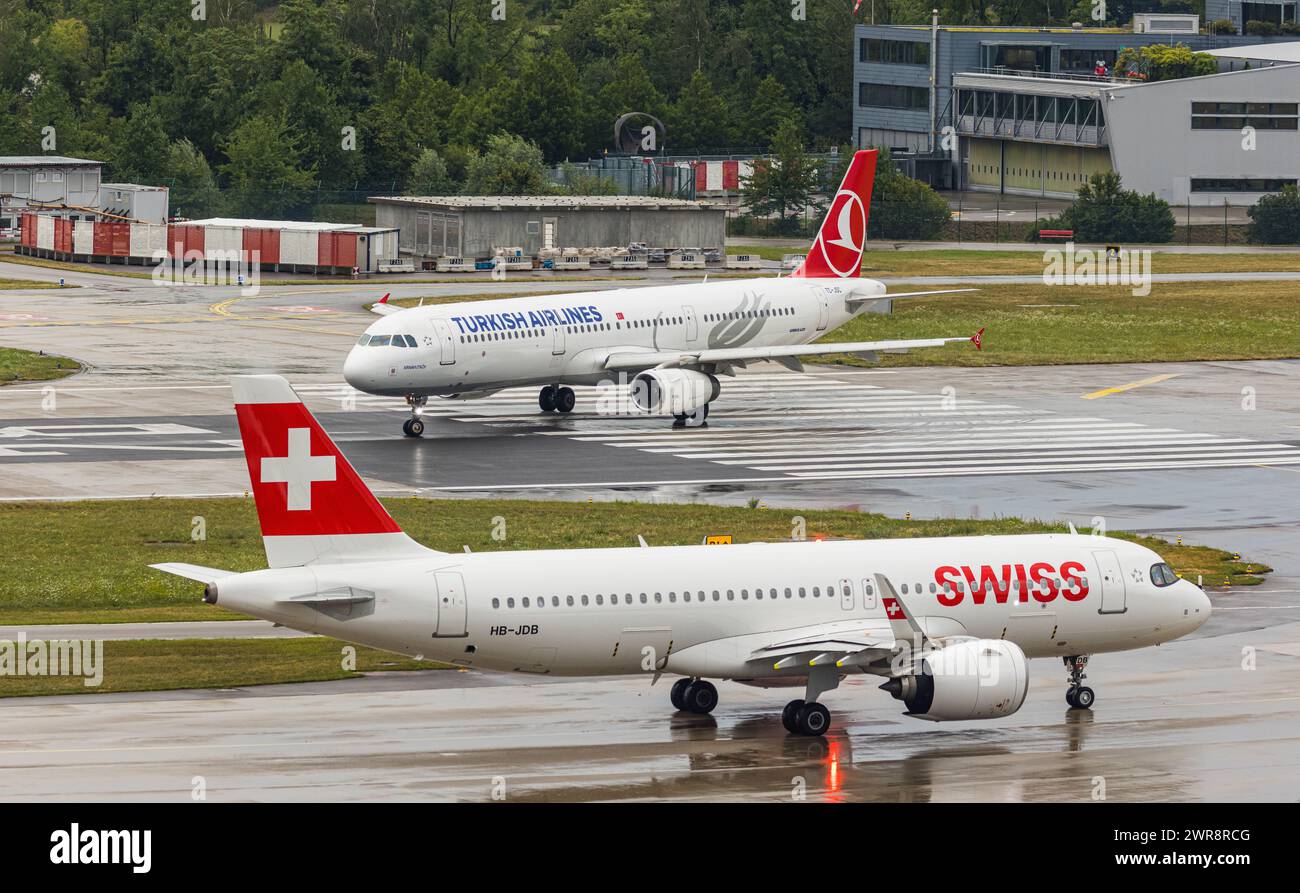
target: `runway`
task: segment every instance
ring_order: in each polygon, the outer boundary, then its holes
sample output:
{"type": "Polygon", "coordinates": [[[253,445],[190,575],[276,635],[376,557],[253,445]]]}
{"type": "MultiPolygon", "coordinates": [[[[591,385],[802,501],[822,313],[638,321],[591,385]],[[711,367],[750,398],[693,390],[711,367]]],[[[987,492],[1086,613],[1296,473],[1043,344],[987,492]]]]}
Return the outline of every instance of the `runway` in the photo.
{"type": "MultiPolygon", "coordinates": [[[[714,718],[673,716],[664,682],[651,689],[648,679],[566,680],[438,671],[242,690],[6,700],[14,732],[0,739],[0,799],[189,799],[194,775],[204,775],[212,800],[490,799],[503,783],[507,800],[674,799],[789,800],[797,779],[812,800],[1090,800],[1101,777],[1110,800],[1296,800],[1300,721],[1295,688],[1300,632],[1300,361],[1228,362],[966,369],[810,367],[803,375],[762,367],[726,381],[707,428],[672,431],[664,420],[624,413],[620,388],[582,389],[572,416],[540,415],[531,390],[505,392],[479,402],[432,402],[420,441],[400,437],[401,402],[358,395],[338,375],[346,347],[373,318],[359,308],[374,286],[285,286],[242,300],[234,289],[160,289],[149,283],[78,273],[86,287],[52,294],[0,294],[0,318],[0,332],[0,343],[41,348],[87,362],[87,372],[53,385],[0,387],[0,500],[240,494],[250,487],[230,405],[229,374],[270,371],[286,374],[368,482],[382,494],[704,502],[789,507],[848,507],[900,517],[1022,517],[1150,532],[1233,549],[1277,569],[1263,589],[1215,594],[1216,615],[1195,637],[1145,651],[1096,658],[1088,671],[1099,701],[1093,714],[1066,714],[1060,665],[1035,661],[1029,699],[1018,715],[990,723],[931,726],[909,719],[868,679],[853,680],[826,698],[836,726],[825,744],[786,736],[776,713],[790,694],[726,684],[714,718]],[[1245,648],[1257,657],[1257,670],[1243,670],[1245,648]]],[[[121,625],[105,637],[257,636],[283,632],[227,624],[121,625]]],[[[599,288],[608,283],[509,282],[488,287],[505,291],[599,288]]],[[[470,289],[459,285],[402,285],[399,295],[470,289]]]]}
{"type": "MultiPolygon", "coordinates": [[[[1300,695],[1294,684],[1300,645],[1300,596],[1252,592],[1258,611],[1218,612],[1195,636],[1146,651],[1096,656],[1088,670],[1099,701],[1091,713],[1065,710],[1063,669],[1053,660],[1032,661],[1030,695],[1020,712],[1002,720],[937,725],[909,719],[870,677],[853,677],[823,699],[836,718],[826,741],[788,736],[777,715],[789,692],[722,684],[722,702],[712,717],[674,713],[667,703],[667,679],[652,687],[647,677],[572,680],[448,671],[374,675],[361,680],[217,691],[65,696],[7,701],[10,735],[0,737],[0,800],[188,800],[199,776],[211,802],[356,800],[567,801],[668,800],[910,802],[1092,801],[1099,794],[1110,801],[1295,801],[1300,795],[1300,695]],[[1254,650],[1255,669],[1243,669],[1244,648],[1254,650]]],[[[1216,595],[1216,610],[1230,599],[1216,595]]]]}

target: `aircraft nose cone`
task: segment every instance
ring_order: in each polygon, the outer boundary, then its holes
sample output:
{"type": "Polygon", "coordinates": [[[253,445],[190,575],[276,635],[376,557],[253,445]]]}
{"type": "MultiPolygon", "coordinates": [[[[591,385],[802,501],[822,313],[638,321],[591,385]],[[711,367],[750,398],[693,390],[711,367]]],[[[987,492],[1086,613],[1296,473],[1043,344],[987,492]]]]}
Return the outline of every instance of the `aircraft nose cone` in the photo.
{"type": "Polygon", "coordinates": [[[1190,627],[1189,631],[1197,629],[1205,623],[1211,616],[1213,609],[1207,594],[1198,586],[1191,582],[1186,580],[1181,582],[1185,589],[1184,603],[1187,611],[1186,617],[1190,627]]]}
{"type": "Polygon", "coordinates": [[[358,348],[354,347],[349,353],[344,363],[343,370],[343,376],[346,382],[352,387],[363,391],[367,390],[368,377],[365,373],[365,361],[359,354],[358,348]]]}

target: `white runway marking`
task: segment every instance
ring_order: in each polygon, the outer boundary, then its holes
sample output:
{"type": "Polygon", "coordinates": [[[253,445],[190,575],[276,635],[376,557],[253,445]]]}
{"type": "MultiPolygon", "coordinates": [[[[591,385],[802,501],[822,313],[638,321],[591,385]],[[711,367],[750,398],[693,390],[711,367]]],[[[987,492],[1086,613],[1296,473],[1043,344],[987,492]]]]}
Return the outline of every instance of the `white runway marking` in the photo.
{"type": "MultiPolygon", "coordinates": [[[[579,411],[567,417],[543,416],[537,411],[535,388],[512,389],[475,401],[430,401],[424,415],[509,429],[521,436],[565,437],[582,442],[708,462],[729,469],[743,469],[777,476],[758,480],[869,479],[1224,467],[1300,464],[1300,447],[1091,416],[1060,415],[1005,403],[914,392],[866,383],[857,374],[745,374],[722,382],[723,394],[710,416],[711,428],[680,430],[668,428],[667,419],[630,411],[620,415],[599,411],[629,407],[626,387],[577,388],[579,411]],[[799,425],[781,424],[796,417],[799,425]]],[[[321,409],[336,409],[350,396],[358,408],[407,411],[401,400],[354,394],[335,385],[314,385],[297,389],[321,409]]]]}

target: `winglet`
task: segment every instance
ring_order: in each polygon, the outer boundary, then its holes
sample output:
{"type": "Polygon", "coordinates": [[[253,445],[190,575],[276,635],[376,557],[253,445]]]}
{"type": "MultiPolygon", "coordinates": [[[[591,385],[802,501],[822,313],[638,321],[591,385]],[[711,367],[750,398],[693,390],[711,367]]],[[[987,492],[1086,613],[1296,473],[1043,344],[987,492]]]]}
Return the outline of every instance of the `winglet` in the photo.
{"type": "Polygon", "coordinates": [[[875,579],[881,594],[881,600],[895,640],[900,643],[911,642],[917,648],[928,648],[930,644],[929,639],[899,596],[892,584],[884,574],[876,573],[875,579]]]}
{"type": "Polygon", "coordinates": [[[982,327],[970,340],[975,346],[977,350],[982,350],[982,343],[985,327],[982,327]]]}
{"type": "Polygon", "coordinates": [[[381,315],[387,315],[399,312],[403,308],[389,303],[391,293],[386,293],[382,298],[370,305],[371,312],[381,315]]]}

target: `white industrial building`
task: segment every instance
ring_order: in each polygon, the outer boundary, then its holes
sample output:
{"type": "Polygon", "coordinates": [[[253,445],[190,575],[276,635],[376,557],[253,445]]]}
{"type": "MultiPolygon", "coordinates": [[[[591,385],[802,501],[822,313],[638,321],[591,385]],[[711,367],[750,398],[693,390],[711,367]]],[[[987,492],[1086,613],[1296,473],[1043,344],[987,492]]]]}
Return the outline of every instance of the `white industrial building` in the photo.
{"type": "MultiPolygon", "coordinates": [[[[1153,82],[1015,72],[974,72],[955,74],[953,125],[959,139],[957,164],[962,185],[971,190],[1070,198],[1091,173],[1115,170],[1127,188],[1154,195],[1174,205],[1247,205],[1300,179],[1300,65],[1276,64],[1197,77],[1153,82]]],[[[1239,46],[1231,54],[1244,55],[1239,46]]]]}
{"type": "Polygon", "coordinates": [[[24,211],[42,209],[51,205],[62,205],[93,210],[98,200],[103,163],[92,160],[53,155],[49,156],[0,156],[0,229],[17,228],[24,211]]]}

